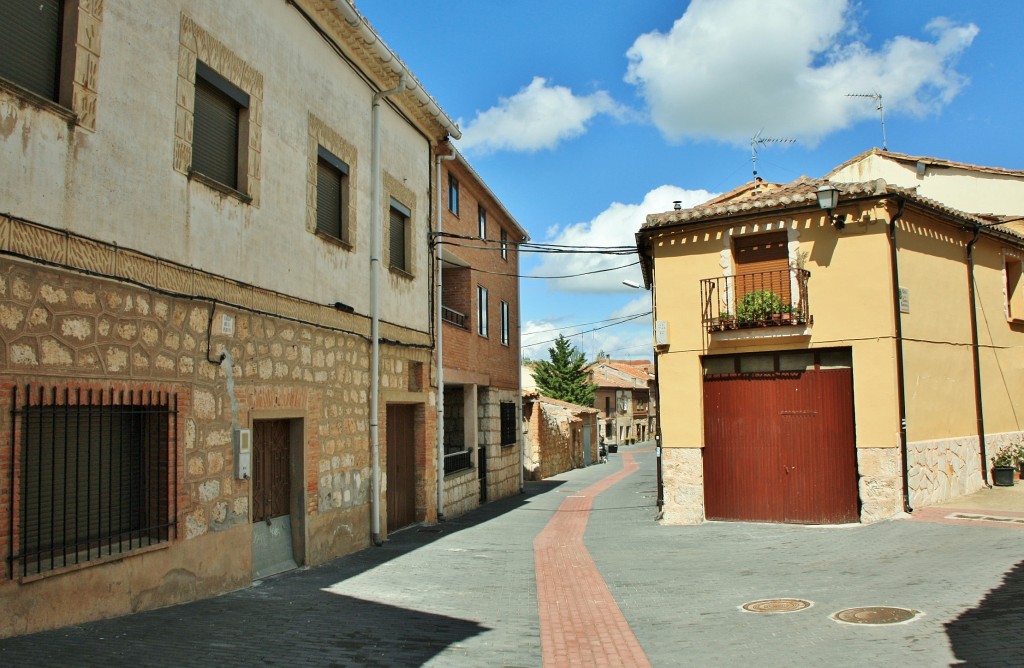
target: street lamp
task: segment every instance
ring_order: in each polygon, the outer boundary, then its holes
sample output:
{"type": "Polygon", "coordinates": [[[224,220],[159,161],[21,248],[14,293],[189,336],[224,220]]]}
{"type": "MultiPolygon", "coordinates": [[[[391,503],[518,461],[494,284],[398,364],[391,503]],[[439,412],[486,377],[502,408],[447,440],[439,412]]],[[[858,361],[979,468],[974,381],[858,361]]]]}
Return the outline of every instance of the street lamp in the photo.
{"type": "Polygon", "coordinates": [[[845,226],[845,215],[833,215],[832,212],[838,205],[840,190],[831,184],[823,184],[815,191],[819,207],[827,212],[830,220],[837,230],[842,230],[845,226]]]}
{"type": "MultiPolygon", "coordinates": [[[[664,501],[662,467],[661,428],[661,422],[656,414],[656,428],[655,432],[656,448],[657,505],[659,511],[663,508],[664,501]]],[[[648,401],[648,411],[651,405],[655,406],[656,412],[660,414],[660,377],[658,373],[658,351],[653,348],[655,385],[653,389],[654,395],[654,402],[648,401]]],[[[622,284],[628,287],[636,289],[648,289],[632,280],[622,280],[622,284]]],[[[653,291],[652,294],[652,343],[655,334],[654,330],[655,318],[653,310],[653,291]]]]}

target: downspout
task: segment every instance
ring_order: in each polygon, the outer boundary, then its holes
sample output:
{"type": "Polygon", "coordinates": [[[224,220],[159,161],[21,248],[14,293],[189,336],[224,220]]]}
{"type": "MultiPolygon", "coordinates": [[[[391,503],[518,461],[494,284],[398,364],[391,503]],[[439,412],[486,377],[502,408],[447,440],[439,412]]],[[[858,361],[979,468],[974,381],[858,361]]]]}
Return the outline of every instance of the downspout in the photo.
{"type": "Polygon", "coordinates": [[[904,198],[899,197],[899,209],[895,215],[890,221],[889,234],[890,254],[896,350],[897,395],[900,426],[900,441],[903,484],[903,499],[904,511],[908,513],[913,511],[910,501],[909,476],[909,455],[908,451],[906,409],[904,379],[904,363],[902,329],[902,315],[900,307],[900,295],[896,238],[896,227],[903,214],[906,202],[904,198]]]}
{"type": "Polygon", "coordinates": [[[976,294],[974,276],[974,262],[973,253],[974,247],[980,236],[981,227],[976,225],[974,229],[974,236],[967,246],[967,255],[969,299],[971,324],[976,419],[978,432],[980,464],[983,482],[985,487],[989,487],[986,460],[986,439],[983,412],[983,402],[980,367],[980,358],[976,306],[976,294]]]}
{"type": "Polygon", "coordinates": [[[372,502],[372,541],[377,546],[381,546],[380,488],[379,399],[379,363],[380,353],[379,330],[379,276],[381,245],[381,201],[382,179],[380,120],[380,106],[383,99],[407,89],[407,76],[403,73],[397,87],[375,93],[372,100],[371,201],[370,286],[371,308],[371,331],[370,400],[369,421],[372,457],[372,481],[371,488],[372,502]]]}
{"type": "Polygon", "coordinates": [[[443,285],[442,274],[441,234],[443,230],[443,213],[441,167],[442,161],[451,160],[456,157],[454,152],[448,155],[436,155],[436,164],[437,210],[434,244],[436,255],[436,297],[435,301],[437,377],[437,427],[437,522],[444,521],[444,476],[444,384],[442,331],[443,333],[442,304],[443,285]]]}
{"type": "MultiPolygon", "coordinates": [[[[523,362],[521,338],[522,306],[521,294],[518,288],[519,284],[518,278],[516,294],[517,305],[516,338],[517,342],[519,367],[517,374],[517,386],[518,390],[517,399],[517,440],[519,448],[520,461],[519,470],[519,485],[520,493],[525,493],[525,440],[523,436],[523,389],[522,384],[523,362]]],[[[519,275],[519,263],[520,257],[518,253],[519,245],[516,249],[516,260],[515,273],[519,275]]],[[[528,237],[524,237],[522,241],[526,241],[528,237]]]]}

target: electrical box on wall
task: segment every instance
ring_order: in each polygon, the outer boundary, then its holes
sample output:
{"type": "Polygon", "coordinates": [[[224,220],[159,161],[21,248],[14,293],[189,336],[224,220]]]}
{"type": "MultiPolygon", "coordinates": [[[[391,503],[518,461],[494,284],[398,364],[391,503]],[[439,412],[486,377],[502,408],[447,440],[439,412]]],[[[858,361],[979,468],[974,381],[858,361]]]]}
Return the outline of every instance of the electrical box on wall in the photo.
{"type": "Polygon", "coordinates": [[[669,345],[668,327],[667,321],[663,320],[657,320],[655,323],[655,346],[665,346],[669,345]]]}
{"type": "Polygon", "coordinates": [[[232,437],[234,449],[235,475],[236,479],[249,479],[251,474],[251,454],[252,436],[251,429],[238,428],[233,431],[232,437]]]}

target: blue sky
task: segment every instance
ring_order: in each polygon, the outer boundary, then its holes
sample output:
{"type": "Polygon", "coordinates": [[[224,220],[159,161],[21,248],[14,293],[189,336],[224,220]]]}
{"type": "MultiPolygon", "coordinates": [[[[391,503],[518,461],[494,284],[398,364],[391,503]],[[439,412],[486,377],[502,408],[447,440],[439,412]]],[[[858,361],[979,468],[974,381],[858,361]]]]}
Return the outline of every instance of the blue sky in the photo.
{"type": "MultiPolygon", "coordinates": [[[[889,150],[990,166],[1024,170],[1024,90],[1016,46],[1024,19],[1024,2],[1005,0],[695,0],[688,2],[662,0],[519,0],[513,3],[483,0],[356,0],[357,8],[464,132],[456,145],[535,242],[607,246],[630,245],[646,214],[670,210],[675,199],[690,207],[752,179],[751,140],[755,135],[796,140],[791,143],[759,146],[757,172],[769,182],[789,182],[803,175],[819,177],[854,155],[882,144],[881,122],[873,100],[847,97],[847,93],[882,93],[889,150]]],[[[616,358],[651,358],[650,317],[611,327],[605,320],[650,311],[649,293],[621,285],[622,279],[640,281],[639,269],[633,267],[572,280],[521,279],[524,356],[546,358],[547,345],[530,345],[564,333],[591,358],[601,349],[616,358]]],[[[635,258],[616,256],[540,256],[523,254],[521,274],[560,275],[628,264],[635,258]]]]}

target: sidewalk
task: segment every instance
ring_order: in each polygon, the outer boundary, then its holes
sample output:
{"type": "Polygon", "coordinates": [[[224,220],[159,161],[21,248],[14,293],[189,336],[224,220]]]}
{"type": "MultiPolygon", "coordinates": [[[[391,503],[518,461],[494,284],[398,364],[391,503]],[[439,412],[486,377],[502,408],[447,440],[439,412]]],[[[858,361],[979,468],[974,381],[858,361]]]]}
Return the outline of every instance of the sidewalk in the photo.
{"type": "MultiPolygon", "coordinates": [[[[713,522],[687,527],[660,526],[656,521],[653,448],[633,445],[610,456],[610,463],[569,472],[551,480],[528,484],[527,494],[495,503],[436,527],[415,527],[393,535],[387,543],[312,569],[293,571],[218,598],[0,642],[1,666],[248,666],[264,664],[318,666],[569,666],[568,654],[549,656],[541,636],[566,629],[554,614],[573,599],[580,613],[613,621],[605,630],[628,633],[614,618],[616,610],[652,666],[801,665],[1019,665],[1024,648],[1024,533],[1006,524],[977,522],[965,526],[931,521],[890,521],[866,526],[824,527],[713,522]],[[548,624],[543,623],[538,589],[553,572],[537,565],[537,550],[573,547],[566,568],[584,565],[573,587],[545,603],[548,624]],[[920,612],[911,622],[886,627],[839,623],[831,615],[846,608],[875,605],[901,606],[920,612]],[[804,598],[811,607],[792,613],[751,613],[740,609],[744,603],[778,597],[804,598]],[[572,530],[544,533],[557,520],[572,530]],[[640,468],[629,474],[622,465],[632,457],[640,468]]],[[[1010,504],[1024,488],[998,488],[969,503],[1010,504]]],[[[621,654],[607,665],[636,665],[643,659],[621,654]]]]}

